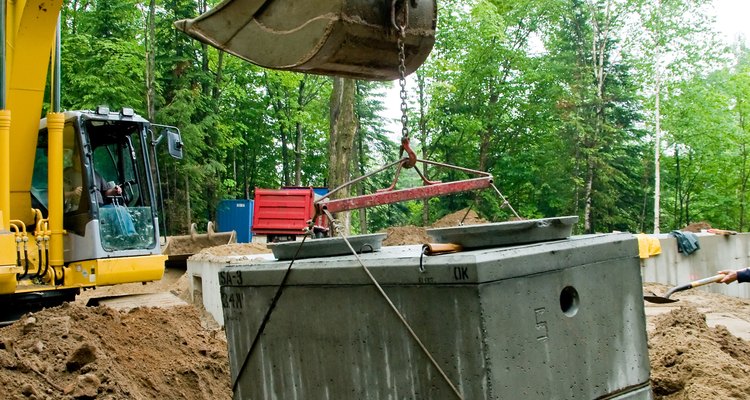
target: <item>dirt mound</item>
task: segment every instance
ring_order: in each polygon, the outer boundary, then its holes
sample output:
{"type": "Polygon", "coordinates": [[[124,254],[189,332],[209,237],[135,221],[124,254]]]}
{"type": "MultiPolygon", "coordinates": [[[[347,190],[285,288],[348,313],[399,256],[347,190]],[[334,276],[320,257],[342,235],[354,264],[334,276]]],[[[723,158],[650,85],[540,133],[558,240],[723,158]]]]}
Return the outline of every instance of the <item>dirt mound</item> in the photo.
{"type": "Polygon", "coordinates": [[[488,221],[482,218],[473,210],[463,209],[447,215],[432,224],[432,228],[439,228],[459,226],[463,220],[463,225],[475,225],[488,223],[488,221]]]}
{"type": "Polygon", "coordinates": [[[230,242],[236,242],[234,234],[222,232],[221,233],[189,235],[183,236],[173,236],[168,238],[167,244],[163,250],[163,253],[171,256],[195,254],[202,249],[207,249],[213,247],[224,245],[230,242]]]}
{"type": "Polygon", "coordinates": [[[691,232],[698,233],[702,231],[703,230],[712,229],[712,227],[708,222],[702,221],[701,222],[693,223],[682,228],[681,231],[691,232]]]}
{"type": "Polygon", "coordinates": [[[666,314],[655,316],[653,321],[655,326],[649,337],[652,388],[657,399],[672,400],[723,399],[750,399],[750,343],[731,335],[723,325],[711,329],[706,323],[706,317],[693,306],[678,308],[666,314]]]}
{"type": "Polygon", "coordinates": [[[425,228],[408,225],[409,226],[393,227],[389,228],[385,231],[387,235],[382,244],[384,246],[396,246],[401,245],[422,244],[430,242],[430,240],[426,233],[425,228]]]}
{"type": "Polygon", "coordinates": [[[75,302],[81,305],[86,305],[90,298],[114,296],[125,294],[142,294],[149,293],[170,292],[186,301],[187,297],[188,281],[185,272],[185,268],[166,268],[163,276],[161,280],[147,283],[131,283],[108,286],[100,286],[95,288],[82,291],[76,298],[75,302]]]}
{"type": "Polygon", "coordinates": [[[0,329],[0,393],[4,393],[3,398],[72,399],[231,399],[226,341],[222,331],[202,330],[197,310],[192,307],[179,307],[170,309],[138,308],[124,314],[105,307],[87,308],[72,303],[27,316],[9,327],[0,329]]]}
{"type": "Polygon", "coordinates": [[[203,249],[197,254],[202,254],[216,256],[228,256],[252,254],[258,254],[271,253],[271,251],[265,244],[259,243],[234,243],[203,249]]]}
{"type": "MultiPolygon", "coordinates": [[[[426,233],[426,228],[410,225],[405,226],[388,228],[386,231],[387,236],[383,243],[384,246],[410,245],[413,244],[422,244],[431,242],[430,238],[426,233]]],[[[489,222],[478,216],[475,211],[468,209],[463,209],[447,215],[432,224],[430,228],[439,228],[459,226],[463,219],[463,225],[470,225],[483,224],[489,222]]]]}
{"type": "Polygon", "coordinates": [[[272,252],[265,244],[259,243],[232,243],[203,249],[198,253],[190,257],[190,260],[215,261],[222,261],[222,258],[229,257],[241,257],[245,260],[249,260],[254,259],[253,255],[264,254],[268,254],[272,252]]]}

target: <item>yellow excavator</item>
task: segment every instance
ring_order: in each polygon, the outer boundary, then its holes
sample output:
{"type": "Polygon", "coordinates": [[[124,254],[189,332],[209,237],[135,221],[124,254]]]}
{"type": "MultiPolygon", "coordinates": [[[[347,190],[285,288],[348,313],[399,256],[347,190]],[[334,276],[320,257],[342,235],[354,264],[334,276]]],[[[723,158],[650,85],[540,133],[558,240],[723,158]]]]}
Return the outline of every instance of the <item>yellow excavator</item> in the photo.
{"type": "Polygon", "coordinates": [[[110,110],[104,107],[86,111],[59,112],[59,18],[62,0],[1,1],[0,4],[0,53],[0,311],[0,323],[10,321],[28,311],[74,299],[81,289],[103,285],[160,280],[163,274],[165,257],[160,252],[157,198],[155,191],[156,146],[166,138],[171,156],[181,158],[182,144],[178,130],[173,127],[154,125],[130,109],[110,110]],[[40,120],[49,65],[53,65],[52,82],[52,112],[40,120]]]}
{"type": "MultiPolygon", "coordinates": [[[[132,109],[110,110],[101,106],[95,110],[60,112],[59,25],[62,0],[0,1],[0,82],[0,309],[0,324],[30,310],[73,299],[84,288],[133,282],[146,282],[162,279],[166,256],[161,254],[159,243],[158,204],[155,188],[158,177],[156,146],[166,137],[170,156],[180,158],[183,146],[177,128],[155,125],[134,113],[132,109]],[[47,76],[51,76],[51,113],[40,122],[47,76]]],[[[176,26],[193,37],[267,68],[377,80],[402,78],[422,64],[433,47],[437,7],[434,0],[319,0],[302,2],[290,0],[227,0],[199,18],[175,22],[176,26]]]]}

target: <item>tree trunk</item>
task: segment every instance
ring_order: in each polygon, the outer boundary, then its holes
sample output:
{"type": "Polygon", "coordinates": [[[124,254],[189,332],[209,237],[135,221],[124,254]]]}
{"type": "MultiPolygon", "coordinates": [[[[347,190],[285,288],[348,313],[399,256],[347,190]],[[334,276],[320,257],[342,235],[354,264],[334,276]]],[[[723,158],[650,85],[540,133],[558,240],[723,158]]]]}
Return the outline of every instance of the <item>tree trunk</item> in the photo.
{"type": "Polygon", "coordinates": [[[147,113],[149,121],[155,121],[155,51],[156,53],[155,40],[156,36],[155,29],[155,0],[150,0],[149,2],[146,43],[147,58],[146,63],[146,91],[147,113]]]}
{"type": "MultiPolygon", "coordinates": [[[[258,168],[257,165],[258,163],[257,146],[251,146],[252,150],[252,159],[250,176],[248,185],[249,189],[248,194],[251,190],[254,196],[254,191],[256,184],[257,172],[258,168]]],[[[248,196],[249,199],[249,193],[248,196]]]]}
{"type": "Polygon", "coordinates": [[[679,150],[677,147],[675,150],[675,163],[676,167],[675,176],[675,201],[673,214],[675,218],[673,225],[673,229],[678,229],[681,222],[682,214],[682,190],[680,170],[680,155],[679,150]]]}
{"type": "Polygon", "coordinates": [[[236,185],[237,181],[238,183],[237,163],[236,148],[232,148],[232,178],[236,185]]]}
{"type": "Polygon", "coordinates": [[[656,78],[655,87],[655,127],[654,150],[654,224],[653,233],[656,234],[660,233],[660,206],[661,190],[660,165],[661,141],[660,118],[660,73],[658,63],[657,64],[656,78]]]}
{"type": "Polygon", "coordinates": [[[300,122],[296,122],[295,136],[294,157],[294,172],[295,177],[294,182],[295,186],[301,186],[301,180],[302,158],[302,126],[300,122]]]}
{"type": "Polygon", "coordinates": [[[611,2],[606,2],[604,12],[603,21],[599,21],[592,11],[591,24],[593,28],[593,35],[591,45],[592,58],[591,65],[596,85],[595,112],[591,136],[586,142],[587,156],[587,175],[585,185],[585,192],[584,229],[586,233],[593,233],[595,229],[593,218],[593,198],[595,174],[597,161],[595,155],[600,149],[603,138],[606,119],[604,108],[606,103],[605,92],[607,74],[606,65],[608,61],[608,51],[607,44],[613,19],[611,2]]]}
{"type": "Polygon", "coordinates": [[[585,199],[584,220],[584,233],[593,233],[592,207],[593,187],[594,173],[594,169],[593,160],[589,159],[587,166],[587,175],[585,187],[585,194],[584,201],[585,199]]]}
{"type": "MultiPolygon", "coordinates": [[[[365,173],[363,163],[360,161],[365,158],[364,149],[364,140],[362,131],[358,130],[355,140],[356,140],[356,151],[352,152],[352,163],[357,178],[363,176],[365,173]]],[[[366,234],[368,230],[366,207],[361,209],[357,210],[359,225],[359,234],[366,234]]],[[[356,184],[355,189],[358,196],[364,195],[364,186],[362,181],[356,184]]]]}
{"type": "Polygon", "coordinates": [[[189,180],[188,176],[185,176],[184,180],[186,191],[185,189],[186,195],[186,225],[188,228],[188,233],[191,223],[191,212],[190,191],[190,187],[189,180]]]}
{"type": "Polygon", "coordinates": [[[279,132],[281,141],[281,147],[282,169],[282,179],[281,186],[290,186],[290,182],[291,180],[290,175],[290,171],[288,149],[288,141],[286,132],[283,128],[279,128],[279,132]]]}
{"type": "MultiPolygon", "coordinates": [[[[294,160],[295,185],[300,187],[301,183],[302,155],[302,125],[298,120],[295,124],[294,160]]],[[[299,87],[298,85],[297,102],[298,112],[302,111],[305,105],[305,88],[307,79],[305,78],[300,80],[299,87]]]]}
{"type": "MultiPolygon", "coordinates": [[[[747,144],[743,142],[741,145],[741,160],[742,168],[740,172],[740,181],[741,179],[739,196],[740,206],[740,210],[738,231],[743,232],[745,227],[745,218],[747,195],[747,189],[749,176],[748,175],[748,153],[747,144]]],[[[744,103],[743,98],[739,97],[737,99],[737,109],[739,113],[739,126],[743,133],[743,137],[746,136],[747,131],[745,125],[745,116],[743,110],[744,103]]]]}
{"type": "Polygon", "coordinates": [[[219,100],[221,93],[221,84],[223,76],[223,67],[224,51],[219,50],[215,77],[213,86],[212,91],[212,98],[214,101],[214,111],[217,112],[219,111],[219,100]]]}
{"type": "MultiPolygon", "coordinates": [[[[330,125],[328,181],[329,187],[335,188],[348,181],[350,177],[350,170],[353,142],[357,128],[354,109],[356,86],[356,81],[351,79],[335,77],[333,81],[333,88],[330,101],[330,125]]],[[[349,234],[349,213],[347,212],[336,218],[344,219],[341,222],[345,234],[349,234]]],[[[333,198],[339,198],[347,196],[349,191],[345,189],[338,193],[334,194],[333,198]]]]}

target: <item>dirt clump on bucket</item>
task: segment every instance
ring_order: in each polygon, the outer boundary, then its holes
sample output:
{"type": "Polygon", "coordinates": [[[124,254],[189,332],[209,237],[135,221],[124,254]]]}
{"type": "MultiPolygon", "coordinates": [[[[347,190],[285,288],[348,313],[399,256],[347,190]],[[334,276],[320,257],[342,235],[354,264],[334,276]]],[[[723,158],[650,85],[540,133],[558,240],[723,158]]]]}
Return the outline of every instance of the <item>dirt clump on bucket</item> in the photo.
{"type": "Polygon", "coordinates": [[[184,306],[167,309],[149,308],[137,308],[125,313],[105,307],[86,307],[75,304],[67,304],[27,315],[13,324],[0,329],[0,391],[5,399],[143,399],[148,398],[171,399],[231,399],[226,338],[221,330],[206,330],[201,327],[198,311],[193,307],[184,306]]]}
{"type": "Polygon", "coordinates": [[[695,307],[687,306],[678,308],[653,318],[654,328],[649,336],[652,387],[656,400],[741,399],[750,399],[750,343],[734,336],[723,326],[709,327],[706,322],[706,316],[695,307]]]}

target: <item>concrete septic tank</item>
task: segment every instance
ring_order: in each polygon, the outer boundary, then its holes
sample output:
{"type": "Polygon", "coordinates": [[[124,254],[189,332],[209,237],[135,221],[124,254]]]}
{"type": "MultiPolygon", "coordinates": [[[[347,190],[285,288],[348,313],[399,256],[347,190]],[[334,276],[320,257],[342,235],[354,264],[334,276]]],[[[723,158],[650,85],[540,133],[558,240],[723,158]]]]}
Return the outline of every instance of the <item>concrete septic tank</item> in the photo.
{"type": "MultiPolygon", "coordinates": [[[[424,257],[420,270],[420,246],[384,247],[380,252],[364,254],[360,257],[464,399],[651,399],[647,342],[637,242],[630,234],[585,235],[544,243],[424,257]]],[[[251,355],[247,355],[290,263],[276,261],[224,268],[219,275],[233,382],[238,380],[234,399],[453,399],[457,397],[352,255],[296,260],[282,292],[251,355]]]]}

